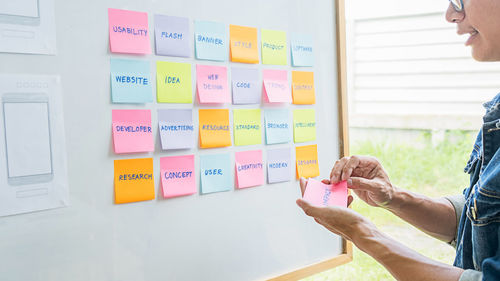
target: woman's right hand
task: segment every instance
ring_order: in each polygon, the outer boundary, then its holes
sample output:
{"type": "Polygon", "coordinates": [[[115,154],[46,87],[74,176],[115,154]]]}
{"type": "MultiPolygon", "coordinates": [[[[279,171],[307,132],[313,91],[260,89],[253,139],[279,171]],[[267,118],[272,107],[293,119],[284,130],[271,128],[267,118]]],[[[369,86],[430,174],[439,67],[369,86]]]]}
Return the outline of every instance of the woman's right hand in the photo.
{"type": "Polygon", "coordinates": [[[336,161],[330,175],[330,183],[337,183],[346,180],[348,187],[354,191],[360,199],[372,206],[388,207],[392,200],[396,189],[392,185],[387,174],[380,163],[376,158],[364,156],[349,156],[336,161]]]}

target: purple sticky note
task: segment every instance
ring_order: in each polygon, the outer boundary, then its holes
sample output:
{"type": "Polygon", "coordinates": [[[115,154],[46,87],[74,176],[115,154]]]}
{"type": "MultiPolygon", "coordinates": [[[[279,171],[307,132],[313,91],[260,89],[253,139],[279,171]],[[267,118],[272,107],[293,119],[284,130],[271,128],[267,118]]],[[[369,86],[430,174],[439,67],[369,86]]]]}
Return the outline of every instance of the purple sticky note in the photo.
{"type": "Polygon", "coordinates": [[[190,41],[189,22],[188,18],[160,15],[154,15],[155,23],[155,36],[156,54],[160,55],[182,57],[190,57],[191,52],[190,47],[190,41]]]}
{"type": "Polygon", "coordinates": [[[306,189],[304,194],[303,199],[316,206],[336,206],[347,207],[347,198],[348,194],[346,181],[343,181],[336,184],[326,185],[319,181],[313,179],[309,179],[307,183],[306,189]]]}
{"type": "Polygon", "coordinates": [[[194,127],[192,115],[192,109],[158,109],[158,121],[162,148],[163,150],[174,149],[186,149],[193,148],[195,143],[194,127]]]}
{"type": "Polygon", "coordinates": [[[260,82],[259,71],[258,69],[244,68],[238,68],[234,67],[231,69],[232,83],[233,104],[260,104],[261,100],[261,95],[262,87],[260,82]]]}
{"type": "Polygon", "coordinates": [[[272,149],[267,151],[267,163],[268,179],[268,183],[274,183],[290,181],[291,177],[291,152],[290,148],[279,148],[277,149],[272,149]]]}

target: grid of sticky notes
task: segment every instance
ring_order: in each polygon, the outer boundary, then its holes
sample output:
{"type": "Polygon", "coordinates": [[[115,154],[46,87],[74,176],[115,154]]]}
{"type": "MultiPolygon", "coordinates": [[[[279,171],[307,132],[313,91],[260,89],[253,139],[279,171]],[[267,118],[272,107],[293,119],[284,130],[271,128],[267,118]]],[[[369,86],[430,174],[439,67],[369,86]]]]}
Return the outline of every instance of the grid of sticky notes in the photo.
{"type": "Polygon", "coordinates": [[[312,35],[217,22],[194,20],[174,15],[155,14],[150,17],[145,12],[108,8],[110,54],[121,54],[110,58],[110,101],[116,107],[111,110],[111,131],[112,149],[117,158],[114,162],[114,195],[116,204],[155,200],[155,177],[159,183],[161,196],[167,198],[214,193],[290,181],[295,170],[297,178],[319,176],[318,147],[312,142],[316,141],[316,94],[313,71],[314,59],[313,39],[312,35]],[[164,57],[153,60],[151,40],[153,40],[154,55],[164,57]],[[159,181],[153,171],[160,171],[159,181]],[[206,62],[193,64],[193,59],[206,62]],[[289,66],[302,68],[289,71],[289,66]],[[235,152],[228,147],[239,147],[235,152]],[[154,30],[149,29],[152,19],[154,30]],[[171,61],[167,57],[178,57],[171,61]],[[155,157],[159,151],[162,157],[155,157]],[[291,148],[290,143],[298,144],[291,148]]]}

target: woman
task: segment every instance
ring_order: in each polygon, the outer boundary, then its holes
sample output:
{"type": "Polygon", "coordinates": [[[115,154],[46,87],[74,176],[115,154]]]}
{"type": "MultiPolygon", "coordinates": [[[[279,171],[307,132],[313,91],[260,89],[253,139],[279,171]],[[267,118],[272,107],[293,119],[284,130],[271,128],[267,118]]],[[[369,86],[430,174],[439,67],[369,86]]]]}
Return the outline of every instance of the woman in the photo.
{"type": "MultiPolygon", "coordinates": [[[[335,163],[329,180],[324,180],[326,184],[347,180],[348,186],[366,203],[375,207],[383,207],[432,236],[456,246],[456,258],[453,266],[434,261],[419,254],[399,243],[382,233],[368,220],[350,209],[337,207],[315,207],[300,198],[297,203],[307,215],[312,216],[319,224],[351,241],[361,250],[370,255],[383,265],[398,280],[500,280],[500,101],[500,93],[493,100],[485,104],[486,113],[483,118],[484,122],[465,170],[470,174],[471,184],[461,195],[435,199],[413,193],[393,186],[380,163],[372,157],[355,156],[342,158],[335,163]]],[[[451,0],[446,15],[447,21],[457,24],[457,34],[470,34],[465,44],[472,47],[472,57],[479,61],[500,61],[500,0],[451,0]]],[[[302,178],[300,184],[303,193],[307,182],[302,178]]]]}

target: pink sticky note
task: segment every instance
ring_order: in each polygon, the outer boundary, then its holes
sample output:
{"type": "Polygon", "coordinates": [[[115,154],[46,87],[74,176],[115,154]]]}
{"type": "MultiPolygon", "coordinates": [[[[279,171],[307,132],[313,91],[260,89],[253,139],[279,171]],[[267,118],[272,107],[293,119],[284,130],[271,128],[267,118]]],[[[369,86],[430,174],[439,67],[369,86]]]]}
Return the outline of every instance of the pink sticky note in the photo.
{"type": "Polygon", "coordinates": [[[114,149],[115,153],[123,153],[146,152],[154,151],[154,145],[151,121],[151,114],[150,110],[112,110],[112,125],[114,149]]]}
{"type": "Polygon", "coordinates": [[[201,103],[230,103],[231,99],[230,94],[228,89],[227,68],[223,66],[196,65],[197,75],[197,88],[198,98],[201,103]]]}
{"type": "Polygon", "coordinates": [[[319,181],[313,179],[309,179],[306,188],[303,198],[305,200],[316,206],[336,206],[347,207],[347,199],[348,193],[346,180],[336,184],[326,185],[319,181]]]}
{"type": "Polygon", "coordinates": [[[287,72],[286,70],[268,70],[263,70],[263,74],[264,94],[266,102],[273,103],[291,103],[292,100],[290,90],[288,83],[287,72]]]}
{"type": "Polygon", "coordinates": [[[263,164],[262,157],[262,150],[255,150],[253,151],[244,151],[235,153],[236,171],[236,185],[238,189],[256,186],[262,185],[264,182],[263,164]]]}
{"type": "Polygon", "coordinates": [[[163,196],[164,198],[168,198],[189,195],[193,194],[197,192],[195,183],[194,160],[194,155],[186,155],[184,156],[160,157],[160,163],[161,177],[163,196]]]}
{"type": "Polygon", "coordinates": [[[148,13],[108,8],[109,34],[109,40],[111,52],[116,53],[151,54],[148,18],[148,13]]]}

